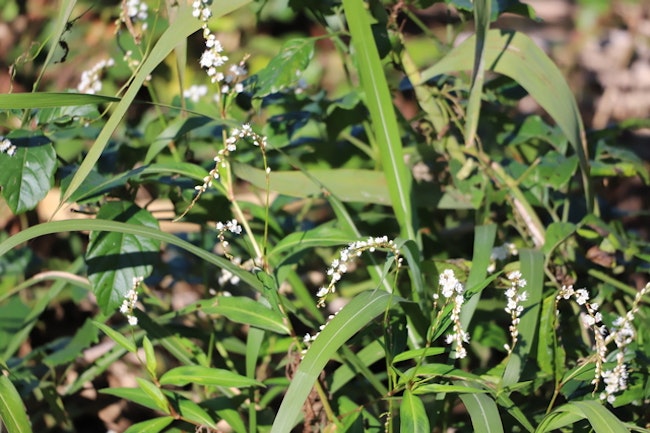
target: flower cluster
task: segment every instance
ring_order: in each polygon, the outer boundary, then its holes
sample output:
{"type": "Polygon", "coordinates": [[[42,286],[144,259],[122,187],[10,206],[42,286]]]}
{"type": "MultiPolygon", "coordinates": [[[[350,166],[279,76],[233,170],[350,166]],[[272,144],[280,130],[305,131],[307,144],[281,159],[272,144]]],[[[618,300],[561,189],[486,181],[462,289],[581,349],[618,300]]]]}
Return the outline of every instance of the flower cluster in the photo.
{"type": "Polygon", "coordinates": [[[616,318],[613,323],[611,331],[606,339],[606,343],[614,342],[618,350],[616,354],[616,364],[613,369],[604,371],[600,374],[605,385],[605,389],[600,395],[601,400],[607,400],[610,404],[614,402],[615,398],[615,394],[627,389],[628,370],[624,360],[627,350],[627,346],[632,343],[636,336],[636,332],[632,324],[643,296],[650,291],[650,282],[636,294],[631,309],[624,316],[616,318]]]}
{"type": "MultiPolygon", "coordinates": [[[[309,333],[306,333],[303,338],[303,343],[307,346],[308,346],[315,341],[319,334],[324,330],[327,325],[340,311],[340,308],[339,310],[335,312],[335,313],[328,316],[325,324],[319,326],[319,331],[317,332],[313,335],[309,333]]],[[[303,357],[306,352],[306,348],[302,352],[303,357]]]]}
{"type": "Polygon", "coordinates": [[[364,241],[358,241],[351,243],[344,249],[340,253],[339,258],[333,260],[326,274],[330,277],[330,283],[326,286],[321,287],[317,292],[318,302],[318,307],[324,307],[326,296],[335,292],[337,282],[341,280],[342,276],[347,272],[353,262],[365,251],[373,252],[378,249],[386,250],[395,256],[398,270],[403,262],[399,248],[395,244],[393,240],[389,240],[386,235],[381,237],[370,237],[364,241]]]}
{"type": "Polygon", "coordinates": [[[465,288],[456,277],[452,269],[445,269],[439,276],[439,293],[433,294],[434,302],[434,310],[438,308],[438,303],[441,299],[441,294],[444,301],[440,311],[442,311],[448,303],[452,303],[451,320],[453,324],[453,332],[447,335],[445,340],[447,344],[455,344],[455,358],[460,359],[467,357],[467,352],[463,344],[469,342],[470,337],[468,333],[462,329],[462,325],[460,319],[461,310],[465,300],[464,294],[465,288]]]}
{"type": "Polygon", "coordinates": [[[10,156],[14,156],[17,150],[15,145],[7,138],[0,136],[0,153],[5,153],[10,156]]]}
{"type": "MultiPolygon", "coordinates": [[[[200,66],[206,70],[206,72],[212,83],[220,83],[219,94],[224,94],[228,93],[233,89],[235,93],[240,93],[244,90],[240,79],[248,73],[244,64],[246,59],[242,60],[239,64],[233,64],[228,68],[226,73],[219,69],[228,62],[229,57],[223,54],[224,49],[222,45],[215,34],[211,32],[207,25],[208,20],[212,17],[211,6],[213,0],[195,0],[192,5],[193,9],[193,16],[202,22],[203,35],[206,48],[200,59],[200,66]]],[[[221,96],[217,94],[214,99],[218,102],[221,96]]]]}
{"type": "Polygon", "coordinates": [[[207,95],[208,91],[207,86],[203,85],[192,85],[183,92],[183,97],[189,99],[193,102],[199,102],[200,98],[207,95]]]}
{"type": "Polygon", "coordinates": [[[524,309],[521,303],[526,301],[528,298],[528,293],[521,290],[526,287],[527,283],[525,279],[523,279],[520,271],[513,271],[508,274],[507,278],[511,282],[511,286],[507,289],[505,293],[507,300],[507,304],[505,308],[506,313],[510,314],[511,318],[511,323],[509,327],[511,342],[510,344],[505,344],[504,347],[509,355],[513,351],[518,339],[519,331],[518,326],[520,322],[520,317],[524,309]]]}
{"type": "MultiPolygon", "coordinates": [[[[125,5],[126,15],[133,20],[145,21],[148,17],[148,5],[140,0],[127,0],[125,5]]],[[[143,30],[146,29],[146,23],[143,23],[143,30]]]]}
{"type": "Polygon", "coordinates": [[[242,233],[242,227],[235,218],[231,220],[225,222],[227,223],[219,222],[216,223],[217,235],[219,242],[223,249],[224,254],[231,260],[234,258],[228,253],[229,242],[225,238],[225,233],[228,232],[238,235],[242,233]]]}
{"type": "Polygon", "coordinates": [[[113,66],[115,61],[111,58],[98,61],[91,69],[82,72],[80,82],[77,87],[78,92],[88,94],[95,94],[100,91],[101,91],[102,87],[101,77],[103,70],[113,66]]]}
{"type": "Polygon", "coordinates": [[[587,328],[592,330],[594,336],[596,355],[596,366],[592,383],[597,387],[600,381],[603,370],[603,365],[606,361],[608,351],[605,337],[608,331],[602,322],[602,315],[598,310],[600,305],[589,302],[590,298],[588,291],[584,288],[580,289],[574,289],[572,284],[568,286],[563,285],[556,297],[556,312],[558,311],[557,304],[561,299],[567,300],[573,298],[578,305],[584,307],[585,311],[581,315],[581,323],[587,328]]]}
{"type": "Polygon", "coordinates": [[[133,314],[138,298],[137,290],[139,286],[143,281],[143,277],[133,277],[133,283],[132,287],[127,293],[120,308],[120,312],[126,316],[129,324],[133,326],[137,325],[138,319],[133,314]]]}

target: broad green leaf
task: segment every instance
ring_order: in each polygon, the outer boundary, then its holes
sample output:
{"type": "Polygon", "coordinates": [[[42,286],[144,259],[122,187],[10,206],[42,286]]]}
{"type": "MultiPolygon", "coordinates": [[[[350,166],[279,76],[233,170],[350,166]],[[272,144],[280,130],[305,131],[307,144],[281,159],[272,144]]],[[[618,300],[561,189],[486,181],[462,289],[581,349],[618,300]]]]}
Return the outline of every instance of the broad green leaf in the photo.
{"type": "Polygon", "coordinates": [[[429,433],[431,430],[424,405],[421,399],[415,395],[410,390],[406,390],[403,395],[400,407],[400,431],[404,432],[423,433],[429,433]]]}
{"type": "MultiPolygon", "coordinates": [[[[93,290],[97,298],[97,302],[102,311],[109,314],[115,311],[122,303],[126,295],[133,287],[134,278],[141,277],[146,277],[151,273],[153,265],[158,261],[160,243],[152,238],[112,232],[101,232],[93,231],[90,235],[88,250],[86,254],[86,261],[88,268],[88,277],[93,285],[93,290]]],[[[101,207],[96,218],[125,222],[129,224],[157,228],[158,224],[156,219],[147,211],[127,202],[108,202],[101,207]]]]}
{"type": "Polygon", "coordinates": [[[556,384],[558,385],[564,373],[564,367],[566,354],[562,345],[558,344],[555,326],[556,313],[555,304],[556,300],[554,294],[544,299],[540,319],[540,330],[538,337],[537,360],[541,371],[553,377],[556,384]]]}
{"type": "Polygon", "coordinates": [[[171,163],[156,163],[145,166],[140,174],[140,178],[144,179],[155,176],[166,175],[178,175],[193,179],[202,183],[203,179],[208,173],[206,169],[198,165],[185,162],[175,162],[171,163]]]}
{"type": "MultiPolygon", "coordinates": [[[[374,374],[368,369],[371,365],[385,358],[385,350],[381,340],[375,340],[363,348],[357,353],[353,359],[345,353],[346,360],[351,361],[345,363],[337,369],[332,376],[330,388],[330,392],[335,393],[347,383],[361,374],[374,386],[381,395],[385,395],[388,392],[385,387],[381,382],[375,384],[371,381],[374,374]],[[370,371],[370,376],[366,378],[366,371],[370,371]]],[[[344,350],[345,346],[341,349],[344,350]]]]}
{"type": "Polygon", "coordinates": [[[27,412],[18,392],[9,378],[0,372],[0,426],[2,423],[9,433],[32,433],[30,421],[27,417],[27,412]]]}
{"type": "Polygon", "coordinates": [[[187,118],[181,116],[171,121],[166,127],[151,144],[148,148],[147,153],[144,159],[144,163],[148,164],[166,147],[171,143],[176,141],[184,135],[193,130],[204,126],[212,122],[212,119],[205,117],[191,117],[187,118]]]}
{"type": "Polygon", "coordinates": [[[566,426],[572,425],[585,418],[580,414],[569,412],[553,411],[545,416],[535,430],[535,433],[553,432],[566,426]]]}
{"type": "Polygon", "coordinates": [[[167,399],[160,388],[155,385],[151,382],[147,380],[142,378],[136,377],[136,380],[140,389],[144,391],[152,400],[156,406],[157,409],[169,415],[171,414],[168,403],[167,399]]]}
{"type": "Polygon", "coordinates": [[[542,250],[546,256],[550,255],[556,248],[570,237],[576,231],[576,224],[565,222],[552,222],[547,228],[545,243],[542,250]]]}
{"type": "Polygon", "coordinates": [[[576,156],[567,157],[555,151],[552,151],[543,156],[541,163],[536,167],[535,172],[539,177],[535,182],[552,188],[559,189],[568,184],[576,170],[578,165],[578,160],[576,156]]]}
{"type": "Polygon", "coordinates": [[[0,186],[6,202],[14,214],[20,214],[35,208],[39,201],[46,196],[53,184],[53,179],[56,167],[56,153],[48,138],[41,136],[26,137],[22,130],[20,134],[11,134],[9,137],[17,149],[13,157],[5,153],[0,153],[0,186]]]}
{"type": "Polygon", "coordinates": [[[129,352],[136,353],[137,349],[136,345],[133,341],[104,323],[93,321],[92,323],[97,327],[103,331],[106,335],[114,341],[120,346],[129,352]]]}
{"type": "Polygon", "coordinates": [[[240,388],[252,386],[264,386],[261,382],[232,372],[228,370],[198,366],[181,366],[172,369],[165,373],[160,378],[161,385],[170,385],[183,386],[191,383],[206,386],[214,386],[233,387],[240,388]]]}
{"type": "MultiPolygon", "coordinates": [[[[472,423],[474,433],[504,433],[503,426],[497,406],[494,400],[489,396],[485,394],[465,394],[458,395],[469,413],[472,423]]],[[[469,383],[460,381],[458,384],[467,386],[471,386],[469,383]]]]}
{"type": "MultiPolygon", "coordinates": [[[[333,170],[319,169],[309,170],[309,175],[299,171],[279,171],[270,173],[270,190],[286,195],[297,197],[311,197],[318,196],[324,193],[330,193],[335,195],[344,202],[351,202],[372,203],[386,205],[390,204],[386,177],[384,172],[358,169],[337,169],[333,170]],[[318,183],[312,181],[311,178],[315,178],[318,183]],[[354,188],[349,187],[354,184],[354,188]]],[[[244,164],[232,163],[236,176],[260,188],[266,188],[266,175],[264,171],[244,164]]]]}
{"type": "MultiPolygon", "coordinates": [[[[592,187],[589,178],[588,152],[584,128],[576,101],[562,74],[545,53],[527,36],[518,32],[498,30],[488,31],[485,48],[485,64],[487,69],[513,78],[540,104],[555,121],[567,137],[579,159],[585,191],[588,212],[592,212],[594,204],[592,187]]],[[[425,82],[437,75],[458,71],[471,69],[475,42],[473,36],[459,45],[433,66],[422,72],[421,79],[425,82]]]]}
{"type": "Polygon", "coordinates": [[[259,302],[247,297],[220,296],[216,298],[208,305],[203,308],[203,312],[207,314],[217,314],[222,315],[235,322],[245,324],[273,332],[288,335],[290,331],[284,323],[283,318],[281,314],[265,306],[259,302]]]}
{"type": "Polygon", "coordinates": [[[295,84],[300,79],[302,72],[306,69],[310,62],[313,55],[315,42],[315,38],[300,38],[288,40],[282,47],[279,54],[272,59],[267,66],[256,74],[254,97],[260,98],[280,91],[295,84]]]}
{"type": "Polygon", "coordinates": [[[393,303],[400,302],[400,299],[382,291],[368,291],[362,293],[350,301],[325,327],[319,334],[308,350],[299,366],[283,399],[272,426],[271,433],[287,433],[291,431],[298,419],[302,407],[318,376],[327,363],[341,346],[352,336],[393,303]]]}
{"type": "Polygon", "coordinates": [[[120,101],[120,98],[115,97],[91,94],[67,93],[45,92],[37,93],[20,93],[0,94],[0,109],[8,110],[9,109],[28,109],[73,106],[80,106],[92,104],[101,104],[120,101]]]}
{"type": "Polygon", "coordinates": [[[168,416],[160,417],[144,421],[132,425],[123,433],[159,433],[172,422],[174,421],[174,417],[168,416]]]}
{"type": "MultiPolygon", "coordinates": [[[[156,67],[163,62],[172,51],[179,45],[185,42],[190,35],[201,28],[202,22],[192,16],[192,9],[190,4],[180,2],[180,8],[176,16],[155,44],[148,55],[143,61],[120,102],[116,104],[111,115],[71,181],[67,190],[61,199],[59,208],[67,201],[84,182],[87,176],[96,164],[116,129],[135,99],[142,86],[156,67]]],[[[219,3],[215,2],[212,6],[212,15],[214,19],[220,17],[247,4],[251,0],[232,0],[226,3],[219,3]]]]}
{"type": "MultiPolygon", "coordinates": [[[[379,150],[381,166],[386,178],[391,203],[401,230],[401,237],[415,241],[418,239],[414,227],[414,217],[411,199],[412,189],[412,177],[405,163],[400,133],[396,114],[387,82],[373,35],[368,11],[365,6],[365,2],[357,0],[342,0],[343,8],[351,36],[351,43],[359,74],[364,103],[368,108],[377,146],[379,150]]],[[[356,180],[351,179],[350,185],[357,185],[356,180]]]]}
{"type": "Polygon", "coordinates": [[[44,235],[69,231],[99,231],[112,232],[145,237],[177,246],[218,267],[226,269],[240,278],[244,282],[261,293],[264,289],[255,276],[227,260],[168,233],[150,227],[100,219],[78,220],[70,220],[56,221],[39,224],[28,228],[0,242],[0,257],[8,251],[34,238],[44,235]]]}

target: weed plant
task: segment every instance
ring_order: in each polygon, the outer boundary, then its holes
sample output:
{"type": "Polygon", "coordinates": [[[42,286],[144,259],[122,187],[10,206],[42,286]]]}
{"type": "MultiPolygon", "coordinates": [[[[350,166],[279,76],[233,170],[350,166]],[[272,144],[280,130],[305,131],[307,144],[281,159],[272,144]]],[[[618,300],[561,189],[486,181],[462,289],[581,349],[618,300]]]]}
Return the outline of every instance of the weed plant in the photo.
{"type": "Polygon", "coordinates": [[[628,228],[598,196],[595,186],[617,177],[637,177],[648,183],[647,166],[617,141],[618,125],[603,131],[586,131],[572,93],[556,65],[525,33],[489,28],[506,11],[535,19],[534,10],[518,1],[445,1],[460,21],[447,25],[447,37],[436,36],[417,12],[435,2],[324,1],[254,2],[250,0],[124,1],[113,7],[63,0],[37,51],[22,54],[11,67],[19,75],[27,63],[40,66],[31,92],[1,94],[0,183],[5,206],[15,215],[0,239],[0,421],[9,433],[89,431],[83,419],[120,398],[129,409],[142,407],[141,417],[120,416],[103,427],[129,432],[288,432],[292,431],[479,432],[648,432],[650,392],[649,251],[646,237],[628,228]],[[320,36],[254,37],[256,22],[289,15],[320,30],[320,36]],[[44,88],[50,73],[72,63],[87,65],[75,89],[44,88]],[[109,46],[94,53],[78,42],[98,21],[115,30],[109,46]],[[544,114],[518,115],[515,104],[528,93],[544,114]],[[474,35],[457,44],[454,37],[471,20],[474,35]],[[58,329],[53,314],[63,314],[69,325],[58,329]],[[322,86],[334,69],[337,87],[322,86]],[[54,209],[43,205],[47,197],[56,197],[54,209]],[[405,33],[405,22],[419,31],[405,33]]]}

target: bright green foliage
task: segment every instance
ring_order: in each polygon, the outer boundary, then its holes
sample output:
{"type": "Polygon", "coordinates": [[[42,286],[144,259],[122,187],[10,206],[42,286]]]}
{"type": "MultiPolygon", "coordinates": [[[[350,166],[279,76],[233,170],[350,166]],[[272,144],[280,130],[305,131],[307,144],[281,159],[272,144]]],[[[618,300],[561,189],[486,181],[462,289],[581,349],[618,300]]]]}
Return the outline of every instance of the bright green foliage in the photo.
{"type": "Polygon", "coordinates": [[[0,123],[8,141],[0,139],[0,187],[11,230],[0,238],[0,432],[74,431],[76,422],[94,410],[70,403],[97,390],[97,407],[122,398],[137,417],[125,432],[234,431],[238,433],[308,431],[610,432],[647,431],[644,405],[650,398],[648,292],[632,285],[649,275],[649,244],[593,186],[635,177],[648,184],[647,162],[618,142],[621,131],[648,125],[638,119],[600,131],[586,131],[577,102],[559,67],[525,32],[490,28],[506,12],[536,19],[532,8],[516,0],[314,1],[267,2],[235,1],[157,2],[131,16],[119,6],[93,6],[84,19],[84,5],[64,0],[40,41],[47,55],[32,57],[34,92],[0,95],[0,123]],[[93,25],[110,15],[120,29],[103,49],[116,60],[104,63],[97,95],[51,87],[50,77],[95,56],[79,44],[93,25]],[[417,15],[435,2],[454,7],[460,22],[447,25],[447,36],[470,28],[475,34],[459,44],[436,36],[417,15]],[[528,93],[545,113],[522,114],[516,104],[528,93]],[[297,30],[272,37],[258,32],[293,19],[297,30]],[[54,207],[43,198],[61,197],[54,207]]]}

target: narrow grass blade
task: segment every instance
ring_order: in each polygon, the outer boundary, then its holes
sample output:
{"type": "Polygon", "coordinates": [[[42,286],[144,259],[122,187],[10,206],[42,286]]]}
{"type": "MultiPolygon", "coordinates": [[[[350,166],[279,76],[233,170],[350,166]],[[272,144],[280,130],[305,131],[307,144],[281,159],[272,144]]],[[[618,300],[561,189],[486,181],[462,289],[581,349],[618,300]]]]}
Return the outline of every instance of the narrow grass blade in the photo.
{"type": "MultiPolygon", "coordinates": [[[[588,152],[584,128],[576,101],[561,72],[549,58],[528,36],[518,32],[498,30],[490,30],[487,35],[485,50],[485,65],[487,69],[510,77],[519,83],[548,113],[555,121],[567,137],[579,158],[588,212],[594,212],[594,197],[589,178],[588,152]]],[[[473,37],[463,42],[432,67],[422,72],[421,79],[425,82],[437,75],[463,70],[468,70],[472,68],[474,41],[473,37]]]]}
{"type": "Polygon", "coordinates": [[[90,94],[45,92],[37,93],[20,93],[4,94],[0,95],[0,109],[24,109],[47,108],[70,106],[76,106],[100,104],[115,102],[119,102],[120,98],[108,96],[90,94]]]}
{"type": "Polygon", "coordinates": [[[281,404],[270,433],[287,433],[291,431],[299,417],[301,409],[318,376],[327,363],[341,346],[352,336],[393,303],[398,302],[400,299],[382,291],[362,292],[346,305],[324,328],[309,348],[295,374],[281,404]]]}
{"type": "Polygon", "coordinates": [[[365,2],[358,0],[343,0],[344,11],[352,38],[351,42],[359,71],[361,87],[365,96],[364,101],[370,113],[371,120],[379,149],[382,167],[386,177],[391,201],[396,217],[401,229],[401,236],[407,239],[416,240],[416,235],[413,223],[414,218],[411,201],[411,187],[412,179],[404,160],[401,139],[398,127],[397,120],[391,97],[371,28],[368,12],[364,6],[365,2]]]}
{"type": "Polygon", "coordinates": [[[2,423],[9,433],[31,433],[32,429],[24,406],[19,394],[13,384],[8,377],[0,373],[0,428],[2,423]]]}
{"type": "Polygon", "coordinates": [[[476,31],[475,42],[474,63],[472,75],[472,80],[469,99],[466,110],[466,119],[464,135],[466,146],[473,148],[480,114],[481,103],[485,72],[485,43],[491,18],[491,0],[475,0],[473,9],[476,31]]]}

